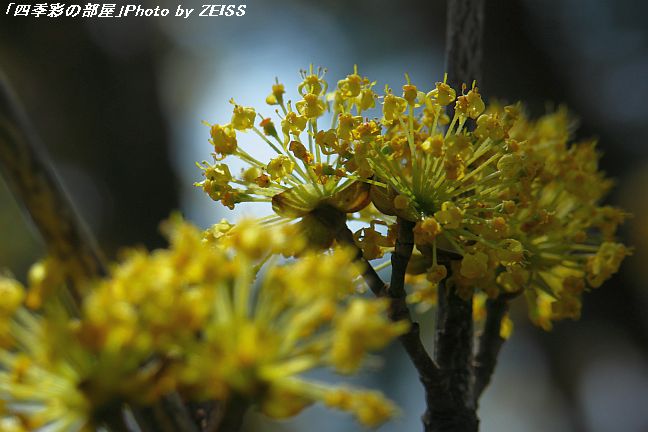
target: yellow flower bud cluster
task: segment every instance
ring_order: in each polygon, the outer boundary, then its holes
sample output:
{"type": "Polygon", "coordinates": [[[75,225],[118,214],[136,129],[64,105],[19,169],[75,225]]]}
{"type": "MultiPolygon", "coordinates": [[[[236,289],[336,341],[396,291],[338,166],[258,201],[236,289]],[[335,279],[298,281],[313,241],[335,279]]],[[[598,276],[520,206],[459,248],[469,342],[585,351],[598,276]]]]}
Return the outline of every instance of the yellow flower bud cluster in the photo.
{"type": "Polygon", "coordinates": [[[25,295],[25,289],[19,282],[7,276],[0,275],[0,299],[3,299],[0,303],[0,348],[4,348],[9,346],[14,342],[10,330],[11,319],[18,308],[22,305],[25,295]]]}
{"type": "MultiPolygon", "coordinates": [[[[136,250],[126,252],[122,261],[114,265],[106,279],[92,281],[77,316],[53,297],[35,314],[24,307],[25,291],[19,283],[7,277],[0,278],[0,396],[3,422],[33,430],[45,427],[52,431],[85,430],[97,427],[105,410],[123,403],[146,405],[175,390],[187,401],[215,400],[225,402],[234,396],[254,401],[266,415],[278,418],[293,416],[316,401],[351,413],[364,425],[375,427],[396,413],[393,405],[378,393],[320,384],[301,376],[313,368],[328,367],[345,374],[357,372],[369,352],[381,349],[408,329],[406,322],[392,322],[387,316],[388,301],[356,297],[360,267],[353,263],[355,251],[340,248],[324,254],[304,251],[305,240],[289,225],[269,228],[248,219],[235,226],[223,221],[204,232],[176,217],[162,225],[171,246],[151,252],[136,250]],[[280,265],[272,256],[278,254],[289,256],[299,254],[300,258],[280,265]],[[29,412],[19,408],[30,405],[29,412]]],[[[36,267],[31,283],[48,285],[46,273],[36,267]]]]}
{"type": "MultiPolygon", "coordinates": [[[[592,141],[572,143],[570,133],[571,122],[564,108],[533,121],[526,117],[520,104],[505,106],[485,104],[475,84],[468,90],[464,86],[460,96],[443,81],[424,95],[407,78],[402,97],[395,96],[389,88],[385,89],[380,131],[365,135],[359,125],[354,136],[359,141],[348,147],[359,165],[358,155],[367,161],[373,175],[370,194],[373,202],[382,215],[374,215],[365,222],[392,224],[394,215],[415,222],[415,252],[431,269],[437,266],[437,249],[442,248],[464,257],[453,265],[452,279],[466,297],[477,287],[490,296],[531,290],[536,293],[529,297],[530,316],[538,316],[538,310],[549,311],[545,322],[579,315],[582,291],[564,289],[566,278],[576,278],[591,287],[597,287],[617,271],[623,258],[631,251],[614,240],[615,231],[627,216],[622,210],[598,204],[612,184],[598,169],[598,154],[592,141]],[[454,116],[447,122],[443,119],[445,107],[454,103],[454,116]],[[539,306],[537,298],[549,305],[539,306]]],[[[427,291],[417,284],[409,300],[422,302],[435,299],[436,287],[433,281],[427,291]]]]}
{"type": "MultiPolygon", "coordinates": [[[[324,249],[332,245],[334,228],[321,222],[321,210],[330,208],[365,225],[356,230],[355,240],[367,259],[378,259],[393,247],[393,238],[375,231],[378,224],[393,229],[396,217],[415,222],[415,257],[428,267],[411,275],[422,275],[439,264],[439,250],[452,257],[450,277],[467,297],[477,288],[492,297],[502,293],[535,292],[528,297],[531,316],[538,316],[537,310],[573,310],[582,293],[564,294],[563,281],[568,277],[580,278],[587,286],[598,287],[616,271],[629,250],[614,240],[616,229],[627,216],[622,210],[599,204],[612,184],[599,170],[595,142],[571,142],[571,119],[563,108],[534,120],[527,117],[520,103],[506,106],[485,103],[477,83],[454,90],[445,78],[431,89],[422,90],[407,77],[400,93],[385,85],[382,96],[374,92],[376,83],[354,71],[339,81],[329,94],[323,70],[311,70],[302,72],[302,81],[297,88],[299,99],[294,105],[284,97],[285,90],[276,83],[268,100],[278,107],[283,139],[255,129],[256,134],[279,154],[265,164],[237,147],[234,154],[259,171],[254,179],[232,179],[228,190],[215,175],[199,184],[211,196],[227,205],[247,201],[270,201],[277,216],[270,223],[296,222],[311,244],[324,249]],[[373,211],[358,214],[371,202],[373,211]],[[330,118],[331,127],[322,127],[323,121],[330,118]],[[539,297],[551,307],[538,306],[539,297]]],[[[436,295],[436,282],[430,281],[426,291],[419,282],[409,300],[432,303],[436,295]]],[[[236,131],[251,112],[235,106],[236,131]]],[[[555,319],[570,314],[550,314],[555,319]]],[[[225,146],[225,138],[220,138],[221,148],[225,146]]]]}
{"type": "Polygon", "coordinates": [[[230,208],[244,202],[270,202],[277,216],[268,223],[296,223],[314,244],[328,247],[332,242],[331,236],[324,233],[313,214],[323,208],[333,208],[341,214],[352,214],[368,205],[368,179],[372,174],[369,164],[363,157],[362,144],[352,147],[355,139],[363,142],[380,133],[380,126],[374,122],[363,125],[361,113],[374,107],[377,96],[373,90],[374,83],[358,74],[357,68],[344,79],[340,80],[333,93],[327,93],[329,87],[323,69],[314,70],[312,66],[307,70],[300,71],[302,80],[297,89],[299,99],[294,104],[286,95],[286,88],[277,81],[266,101],[269,105],[278,106],[276,122],[271,116],[262,116],[256,109],[231,102],[234,106],[230,122],[226,124],[209,124],[215,163],[234,156],[248,166],[239,176],[231,173],[225,164],[203,162],[199,165],[204,179],[196,184],[212,199],[230,208]],[[250,152],[238,145],[237,133],[255,133],[262,145],[268,146],[276,155],[264,161],[259,160],[250,152]],[[329,115],[332,121],[330,128],[322,128],[323,119],[329,115]],[[258,126],[254,124],[255,116],[261,117],[258,126]],[[356,186],[357,181],[364,184],[360,187],[356,186]]]}

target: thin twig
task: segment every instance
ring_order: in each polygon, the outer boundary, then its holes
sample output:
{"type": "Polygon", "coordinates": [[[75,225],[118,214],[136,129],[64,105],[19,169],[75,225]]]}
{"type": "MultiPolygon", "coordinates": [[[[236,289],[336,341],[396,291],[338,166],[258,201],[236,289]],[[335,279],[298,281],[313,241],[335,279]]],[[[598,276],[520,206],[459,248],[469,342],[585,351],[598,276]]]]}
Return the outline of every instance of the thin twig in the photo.
{"type": "Polygon", "coordinates": [[[345,223],[333,229],[339,242],[357,249],[356,260],[362,263],[365,267],[364,278],[374,293],[378,296],[389,296],[391,299],[390,318],[395,321],[405,320],[411,324],[408,332],[400,337],[400,341],[418,373],[426,395],[426,413],[421,417],[426,431],[432,431],[431,425],[428,421],[433,406],[443,407],[446,403],[445,398],[447,390],[439,373],[439,369],[425,348],[422,342],[418,323],[413,321],[406,301],[404,285],[405,273],[413,248],[413,223],[405,220],[398,220],[399,228],[394,253],[392,253],[392,269],[391,284],[388,289],[370,264],[364,258],[361,250],[355,243],[351,232],[345,223]],[[397,289],[390,289],[393,285],[397,289]]]}
{"type": "Polygon", "coordinates": [[[508,311],[510,302],[518,293],[507,294],[500,295],[494,299],[487,300],[486,307],[487,314],[483,330],[480,336],[474,363],[475,382],[474,387],[474,398],[476,406],[483,392],[490,382],[496,366],[499,353],[505,341],[500,335],[501,324],[508,311]]]}
{"type": "Polygon", "coordinates": [[[355,261],[362,264],[363,272],[363,277],[372,292],[378,297],[382,297],[387,295],[387,287],[370,263],[365,259],[362,251],[356,244],[353,237],[353,234],[345,223],[337,231],[336,238],[341,244],[349,246],[355,249],[356,251],[355,261]]]}
{"type": "Polygon", "coordinates": [[[420,332],[418,323],[413,322],[409,308],[406,302],[405,279],[407,267],[413,251],[414,239],[413,229],[415,223],[398,217],[398,229],[395,247],[391,257],[392,270],[390,284],[387,291],[391,300],[391,318],[395,321],[406,320],[411,323],[410,330],[400,337],[401,342],[415,366],[424,384],[429,387],[438,381],[438,368],[425,348],[420,337],[420,332]]]}

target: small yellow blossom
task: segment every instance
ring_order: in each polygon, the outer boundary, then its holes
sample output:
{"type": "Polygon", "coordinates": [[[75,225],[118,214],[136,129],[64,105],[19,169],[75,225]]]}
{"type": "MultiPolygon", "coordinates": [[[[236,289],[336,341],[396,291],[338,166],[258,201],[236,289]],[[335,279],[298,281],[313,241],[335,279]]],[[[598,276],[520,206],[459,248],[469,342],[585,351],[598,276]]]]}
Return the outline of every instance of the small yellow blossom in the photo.
{"type": "Polygon", "coordinates": [[[226,156],[234,153],[237,148],[237,140],[235,130],[227,125],[225,126],[215,124],[211,126],[211,142],[214,147],[215,152],[219,155],[226,156]]]}
{"type": "Polygon", "coordinates": [[[283,105],[283,94],[285,94],[285,89],[284,85],[277,82],[277,83],[272,86],[272,91],[270,95],[266,97],[266,103],[270,105],[283,105]]]}
{"type": "Polygon", "coordinates": [[[421,144],[421,148],[423,152],[427,153],[434,157],[439,157],[443,156],[443,152],[444,144],[443,136],[439,134],[429,137],[421,144]]]}
{"type": "Polygon", "coordinates": [[[437,284],[447,277],[447,269],[444,265],[440,265],[436,264],[431,266],[428,270],[426,276],[427,280],[433,283],[437,284]]]}
{"type": "Polygon", "coordinates": [[[307,120],[308,120],[305,116],[296,114],[296,113],[291,111],[286,115],[285,119],[281,122],[283,134],[287,136],[291,134],[299,135],[306,128],[307,120]]]}
{"type": "Polygon", "coordinates": [[[472,86],[474,87],[465,95],[459,97],[456,104],[455,109],[459,114],[463,116],[467,116],[473,119],[477,119],[485,110],[485,105],[480,95],[476,86],[472,86]]]}
{"type": "Polygon", "coordinates": [[[317,94],[309,93],[303,96],[303,100],[296,103],[296,107],[299,113],[308,119],[311,119],[319,117],[323,114],[326,108],[325,104],[317,94]]]}
{"type": "Polygon", "coordinates": [[[444,227],[448,229],[455,229],[459,228],[463,219],[463,213],[454,203],[450,202],[444,202],[442,205],[441,210],[437,211],[434,215],[437,221],[444,227]]]}
{"type": "Polygon", "coordinates": [[[462,276],[469,279],[477,279],[486,275],[486,273],[488,266],[488,257],[485,253],[481,252],[477,252],[473,254],[466,254],[463,259],[461,263],[461,269],[460,271],[462,276]]]}
{"type": "Polygon", "coordinates": [[[349,113],[340,113],[338,119],[338,124],[336,132],[339,138],[345,140],[350,140],[352,137],[352,131],[359,125],[361,121],[361,117],[355,116],[349,113]]]}
{"type": "Polygon", "coordinates": [[[444,79],[444,82],[437,82],[435,85],[435,89],[428,93],[428,97],[433,100],[438,104],[442,106],[446,106],[450,104],[454,101],[456,97],[456,93],[454,89],[447,84],[444,79]]]}
{"type": "Polygon", "coordinates": [[[624,245],[610,242],[603,242],[595,255],[588,257],[586,268],[587,272],[588,283],[593,287],[598,287],[613,274],[617,272],[623,259],[631,253],[624,245]]]}
{"type": "Polygon", "coordinates": [[[345,79],[338,81],[338,87],[341,97],[345,99],[354,98],[360,95],[362,89],[363,81],[362,77],[356,73],[347,76],[345,79]]]}
{"type": "Polygon", "coordinates": [[[441,226],[437,220],[433,217],[426,217],[421,220],[417,222],[414,229],[415,241],[416,244],[431,244],[438,235],[441,234],[442,230],[441,226]]]}
{"type": "Polygon", "coordinates": [[[0,317],[10,317],[22,303],[25,296],[25,291],[23,286],[17,281],[6,276],[0,275],[0,297],[2,300],[0,303],[0,317]]]}
{"type": "Polygon", "coordinates": [[[336,334],[331,353],[331,361],[338,371],[344,373],[351,373],[357,370],[364,355],[364,352],[370,349],[374,350],[382,348],[396,336],[405,332],[408,328],[407,323],[402,322],[395,325],[383,315],[389,305],[386,300],[370,302],[360,298],[356,298],[351,300],[347,310],[334,325],[336,334]]]}
{"type": "Polygon", "coordinates": [[[254,108],[248,107],[244,107],[240,105],[235,104],[231,120],[231,127],[237,130],[242,131],[246,131],[254,126],[254,121],[256,114],[254,108]]]}
{"type": "Polygon", "coordinates": [[[280,180],[287,176],[291,174],[295,166],[294,162],[288,157],[283,155],[280,155],[270,161],[267,167],[267,170],[272,180],[280,180]]]}
{"type": "Polygon", "coordinates": [[[403,98],[395,96],[391,93],[387,93],[384,97],[383,106],[383,114],[385,122],[392,122],[399,119],[402,114],[407,108],[407,101],[403,98]]]}
{"type": "Polygon", "coordinates": [[[394,405],[377,392],[366,392],[354,391],[346,389],[336,389],[327,392],[324,402],[327,406],[352,412],[364,426],[371,427],[377,427],[396,414],[396,409],[394,405]]]}

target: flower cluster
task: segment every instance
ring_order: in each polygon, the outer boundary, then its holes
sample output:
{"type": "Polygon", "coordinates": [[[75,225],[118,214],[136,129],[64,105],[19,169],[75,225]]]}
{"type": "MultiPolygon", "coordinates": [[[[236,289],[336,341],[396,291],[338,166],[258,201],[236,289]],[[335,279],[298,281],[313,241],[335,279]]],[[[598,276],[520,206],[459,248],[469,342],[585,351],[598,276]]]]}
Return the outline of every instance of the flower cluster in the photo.
{"type": "Polygon", "coordinates": [[[205,180],[197,184],[212,198],[230,208],[241,202],[271,202],[275,215],[267,223],[298,221],[302,232],[308,236],[309,244],[325,248],[331,245],[333,238],[314,213],[321,208],[330,208],[343,215],[359,211],[368,205],[371,170],[366,161],[360,157],[354,159],[351,144],[361,124],[362,112],[375,107],[376,95],[372,89],[375,84],[355,73],[340,81],[333,100],[331,93],[327,94],[328,85],[322,69],[315,71],[311,67],[309,71],[302,71],[303,80],[297,89],[301,99],[294,104],[286,98],[283,84],[276,83],[266,101],[270,106],[277,106],[278,128],[272,118],[259,115],[254,108],[241,106],[235,103],[230,123],[210,125],[214,163],[203,161],[200,165],[205,180]],[[252,132],[276,153],[276,157],[266,162],[259,161],[238,145],[237,133],[252,132]],[[238,158],[250,166],[237,176],[232,175],[228,165],[220,161],[229,156],[238,158]],[[324,116],[332,111],[330,128],[321,128],[324,116]],[[355,116],[350,112],[355,108],[355,116]]]}
{"type": "Polygon", "coordinates": [[[422,91],[407,78],[399,96],[387,86],[381,96],[374,91],[376,83],[358,74],[357,68],[327,94],[328,85],[321,72],[309,70],[298,88],[300,99],[294,106],[286,99],[283,85],[276,83],[266,103],[280,106],[281,134],[277,132],[271,119],[259,115],[259,127],[254,126],[255,109],[235,105],[230,124],[211,126],[215,163],[230,154],[249,163],[250,168],[234,179],[225,163],[203,164],[204,181],[199,184],[211,197],[231,206],[238,202],[259,200],[271,202],[275,213],[267,222],[294,220],[309,236],[309,243],[326,249],[335,237],[335,224],[324,224],[322,208],[334,208],[339,215],[365,223],[353,236],[368,260],[379,258],[393,248],[398,220],[413,221],[416,249],[409,267],[410,301],[424,305],[434,304],[438,283],[447,279],[466,298],[480,291],[491,298],[504,293],[526,292],[532,321],[548,329],[552,320],[579,317],[582,292],[599,286],[614,273],[629,250],[614,239],[616,228],[628,216],[621,210],[599,204],[612,183],[598,169],[598,158],[594,142],[571,143],[569,115],[562,109],[534,121],[527,118],[521,105],[486,105],[475,83],[458,91],[442,81],[429,91],[422,91]],[[236,134],[250,129],[277,152],[277,157],[267,162],[258,161],[236,146],[236,134]],[[320,129],[324,116],[331,116],[330,128],[320,129]],[[368,117],[382,107],[378,117],[368,117]]]}
{"type": "Polygon", "coordinates": [[[292,416],[314,402],[351,412],[363,425],[376,426],[395,414],[396,408],[378,392],[325,385],[300,376],[313,368],[328,367],[346,375],[358,371],[368,351],[380,349],[408,329],[406,323],[392,323],[386,316],[386,301],[356,297],[358,272],[349,250],[337,249],[323,255],[304,252],[299,259],[280,264],[273,256],[279,253],[290,255],[303,248],[304,240],[282,229],[269,229],[247,220],[236,226],[223,223],[204,232],[176,218],[164,226],[170,241],[170,248],[153,251],[131,250],[111,271],[108,278],[91,282],[80,311],[70,312],[55,286],[39,311],[30,310],[25,300],[38,286],[23,287],[11,278],[0,279],[0,290],[3,300],[0,310],[0,416],[3,427],[10,425],[17,431],[45,428],[52,431],[89,430],[105,420],[102,416],[124,403],[146,406],[175,390],[187,401],[243,399],[258,406],[266,415],[279,418],[292,416]]]}

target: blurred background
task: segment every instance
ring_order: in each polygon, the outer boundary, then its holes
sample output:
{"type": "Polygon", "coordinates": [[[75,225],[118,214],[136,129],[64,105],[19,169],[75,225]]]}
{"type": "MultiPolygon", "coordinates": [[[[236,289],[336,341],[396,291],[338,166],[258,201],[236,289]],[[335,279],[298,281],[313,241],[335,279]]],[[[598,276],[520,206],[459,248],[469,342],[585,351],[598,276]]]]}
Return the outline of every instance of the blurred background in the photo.
{"type": "MultiPolygon", "coordinates": [[[[82,19],[17,18],[0,15],[0,64],[14,85],[72,197],[111,258],[120,247],[140,244],[152,248],[164,245],[157,224],[176,208],[202,227],[232,215],[191,185],[201,177],[193,162],[209,158],[208,129],[200,121],[227,122],[232,108],[227,99],[261,108],[276,76],[291,90],[299,81],[298,70],[311,64],[326,66],[331,84],[350,73],[354,64],[373,80],[399,88],[407,71],[419,88],[427,88],[442,79],[445,26],[445,1],[331,0],[248,0],[245,17],[82,19]]],[[[480,411],[482,431],[648,431],[648,266],[648,180],[648,4],[634,1],[592,0],[510,0],[487,3],[482,92],[488,100],[525,101],[530,112],[539,115],[563,103],[581,120],[576,138],[599,137],[603,169],[618,182],[608,201],[635,214],[620,234],[636,251],[612,280],[585,297],[582,321],[559,323],[549,334],[527,324],[521,307],[513,336],[504,347],[492,386],[486,391],[480,411]]],[[[371,370],[351,382],[382,389],[403,408],[401,417],[379,429],[383,431],[420,431],[419,418],[424,408],[422,393],[415,372],[398,347],[393,347],[380,358],[397,375],[371,370]]],[[[43,254],[43,245],[0,180],[0,265],[23,279],[29,265],[43,254]]],[[[253,414],[245,420],[248,431],[354,431],[360,428],[346,416],[314,407],[288,422],[271,422],[253,414]]],[[[179,2],[140,0],[140,4],[176,9],[179,2]]],[[[255,214],[259,208],[243,208],[234,214],[255,214]]],[[[199,8],[203,2],[183,1],[183,7],[199,8]]],[[[429,317],[421,317],[425,327],[430,327],[429,317]]],[[[342,379],[322,374],[321,379],[342,379]]]]}

